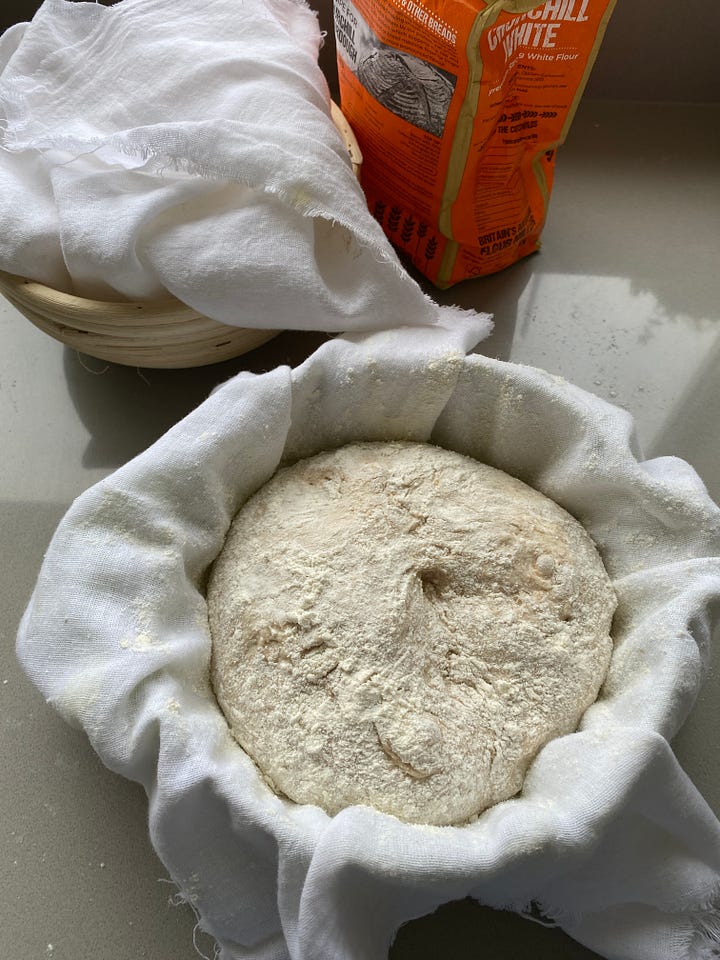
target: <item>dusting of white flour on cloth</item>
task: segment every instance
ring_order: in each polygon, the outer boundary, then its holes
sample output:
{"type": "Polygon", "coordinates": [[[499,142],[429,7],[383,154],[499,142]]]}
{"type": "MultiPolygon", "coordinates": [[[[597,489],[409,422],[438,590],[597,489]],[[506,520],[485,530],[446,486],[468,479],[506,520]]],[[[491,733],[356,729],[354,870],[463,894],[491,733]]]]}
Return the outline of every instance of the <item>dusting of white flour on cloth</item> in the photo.
{"type": "Polygon", "coordinates": [[[547,741],[575,730],[584,711],[596,699],[613,651],[610,630],[616,599],[600,556],[584,528],[557,504],[509,475],[454,452],[419,442],[355,443],[282,469],[238,512],[208,582],[208,607],[213,646],[212,677],[217,698],[237,741],[255,761],[274,790],[300,803],[317,804],[332,815],[351,804],[365,804],[409,822],[443,825],[467,822],[491,805],[518,793],[533,757],[547,741]]]}

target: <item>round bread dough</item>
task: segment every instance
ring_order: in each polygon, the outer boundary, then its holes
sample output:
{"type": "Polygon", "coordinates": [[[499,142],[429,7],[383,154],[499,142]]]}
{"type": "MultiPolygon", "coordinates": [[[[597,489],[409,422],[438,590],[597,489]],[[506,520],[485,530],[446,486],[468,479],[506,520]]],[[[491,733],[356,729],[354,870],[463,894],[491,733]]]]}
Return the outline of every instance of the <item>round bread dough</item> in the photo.
{"type": "Polygon", "coordinates": [[[209,579],[208,594],[214,692],[236,739],[255,762],[273,789],[299,803],[317,804],[332,815],[352,804],[365,804],[409,822],[443,825],[467,822],[489,806],[518,793],[533,757],[547,741],[575,730],[584,711],[596,698],[611,656],[610,626],[617,600],[602,562],[586,530],[557,504],[511,476],[456,453],[418,442],[355,443],[282,468],[237,514],[209,579]]]}

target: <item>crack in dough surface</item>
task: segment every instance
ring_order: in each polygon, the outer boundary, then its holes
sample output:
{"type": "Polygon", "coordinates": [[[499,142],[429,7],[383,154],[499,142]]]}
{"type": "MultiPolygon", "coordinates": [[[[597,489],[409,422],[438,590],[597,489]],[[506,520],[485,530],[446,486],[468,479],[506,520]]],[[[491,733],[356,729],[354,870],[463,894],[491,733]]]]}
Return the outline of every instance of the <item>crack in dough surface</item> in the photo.
{"type": "Polygon", "coordinates": [[[333,815],[350,804],[364,803],[410,822],[442,825],[467,822],[489,806],[518,793],[534,755],[550,739],[572,732],[598,693],[609,663],[615,595],[597,550],[582,526],[551,500],[504,473],[456,453],[423,443],[355,443],[281,469],[236,515],[208,583],[208,608],[213,645],[212,678],[217,698],[234,735],[274,789],[297,802],[317,804],[333,815]]]}

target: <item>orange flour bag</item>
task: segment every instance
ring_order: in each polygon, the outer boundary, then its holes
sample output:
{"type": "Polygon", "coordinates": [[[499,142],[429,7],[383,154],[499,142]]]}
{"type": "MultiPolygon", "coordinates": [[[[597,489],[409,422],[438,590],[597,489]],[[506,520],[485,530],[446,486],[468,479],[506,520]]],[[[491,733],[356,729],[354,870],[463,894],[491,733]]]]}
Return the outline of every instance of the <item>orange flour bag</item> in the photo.
{"type": "Polygon", "coordinates": [[[556,148],[563,142],[616,0],[423,0],[333,0],[342,108],[355,132],[363,154],[362,181],[370,209],[390,238],[435,285],[444,288],[466,278],[495,272],[538,249],[552,184],[556,148]]]}

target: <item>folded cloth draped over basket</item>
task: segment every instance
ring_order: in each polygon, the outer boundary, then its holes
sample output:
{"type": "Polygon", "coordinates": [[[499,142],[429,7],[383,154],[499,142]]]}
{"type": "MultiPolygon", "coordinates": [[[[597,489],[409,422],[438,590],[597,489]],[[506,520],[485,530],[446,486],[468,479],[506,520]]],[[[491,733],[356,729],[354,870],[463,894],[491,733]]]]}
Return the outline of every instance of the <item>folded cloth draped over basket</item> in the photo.
{"type": "Polygon", "coordinates": [[[316,15],[300,0],[127,0],[107,8],[99,4],[46,0],[31,23],[12,28],[0,39],[0,268],[61,290],[100,300],[177,298],[211,319],[244,327],[334,330],[387,327],[398,323],[433,323],[436,311],[401,266],[377,222],[371,217],[342,141],[330,117],[328,88],[317,62],[321,37],[316,15]]]}
{"type": "Polygon", "coordinates": [[[628,414],[540,370],[464,353],[488,330],[484,317],[457,319],[446,309],[437,327],[350,335],[327,342],[298,369],[280,368],[260,376],[242,374],[229,381],[146,452],[82,495],[63,520],[48,551],[18,636],[18,656],[47,699],[70,721],[83,727],[108,767],[144,784],[149,796],[151,840],[177,884],[221,946],[221,960],[384,960],[397,927],[451,899],[472,896],[489,905],[525,911],[534,903],[576,938],[610,960],[709,960],[719,954],[720,825],[678,764],[667,742],[687,717],[700,683],[702,662],[720,609],[720,512],[689,465],[672,458],[639,460],[628,414]],[[273,794],[230,734],[208,682],[210,643],[202,584],[236,510],[282,463],[356,440],[413,439],[451,448],[508,471],[555,499],[583,522],[601,550],[619,597],[614,653],[607,682],[576,733],[549,742],[532,765],[521,793],[461,827],[421,827],[357,805],[331,818],[318,808],[294,804],[273,794]]]}

